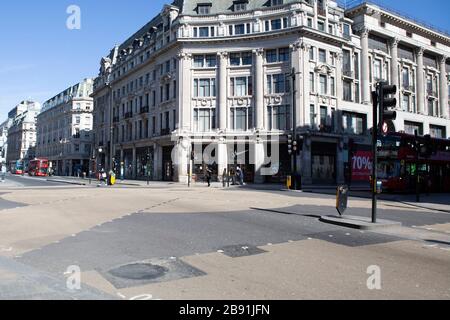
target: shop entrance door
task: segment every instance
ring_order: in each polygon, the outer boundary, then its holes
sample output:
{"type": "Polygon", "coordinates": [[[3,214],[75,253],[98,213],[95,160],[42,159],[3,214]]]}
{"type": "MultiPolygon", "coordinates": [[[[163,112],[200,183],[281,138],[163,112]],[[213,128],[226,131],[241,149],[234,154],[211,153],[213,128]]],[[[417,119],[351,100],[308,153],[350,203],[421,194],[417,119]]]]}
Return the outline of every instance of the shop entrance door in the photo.
{"type": "Polygon", "coordinates": [[[312,151],[312,159],[311,163],[312,167],[312,176],[313,184],[336,184],[336,151],[337,145],[333,143],[313,142],[312,151]]]}

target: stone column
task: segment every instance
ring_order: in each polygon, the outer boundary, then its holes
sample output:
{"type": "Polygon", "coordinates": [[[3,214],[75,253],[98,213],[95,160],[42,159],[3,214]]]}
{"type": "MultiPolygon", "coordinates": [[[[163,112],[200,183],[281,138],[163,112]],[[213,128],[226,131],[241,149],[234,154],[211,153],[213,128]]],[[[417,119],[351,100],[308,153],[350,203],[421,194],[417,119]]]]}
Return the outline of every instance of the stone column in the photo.
{"type": "Polygon", "coordinates": [[[262,168],[264,164],[265,160],[265,150],[263,141],[261,139],[257,138],[253,143],[253,160],[252,158],[255,168],[255,176],[254,183],[259,184],[261,184],[265,182],[265,177],[262,173],[262,168]]]}
{"type": "Polygon", "coordinates": [[[175,166],[176,173],[175,171],[176,180],[180,183],[187,184],[188,182],[188,161],[190,160],[189,153],[190,146],[191,142],[187,139],[183,139],[183,141],[180,141],[175,147],[175,151],[173,154],[177,158],[173,159],[175,166]]]}
{"type": "Polygon", "coordinates": [[[222,53],[218,53],[219,63],[219,97],[218,104],[216,104],[216,110],[218,106],[218,128],[221,130],[226,130],[227,126],[227,84],[227,77],[228,53],[224,52],[220,52],[222,53]]]}
{"type": "MultiPolygon", "coordinates": [[[[295,75],[296,79],[295,83],[295,87],[291,88],[292,93],[290,94],[295,94],[296,107],[297,123],[295,124],[297,127],[302,126],[304,122],[304,118],[302,112],[301,113],[302,107],[302,99],[301,95],[303,91],[302,89],[303,77],[302,54],[303,43],[299,41],[290,46],[291,50],[291,64],[292,70],[294,70],[296,74],[295,75]]],[[[292,98],[289,103],[292,104],[292,98]]]]}
{"type": "Polygon", "coordinates": [[[398,66],[398,47],[399,39],[397,38],[393,38],[390,43],[391,59],[391,84],[397,86],[397,100],[400,101],[400,88],[398,66]]]}
{"type": "Polygon", "coordinates": [[[219,181],[222,181],[224,168],[225,170],[226,168],[228,172],[228,150],[226,141],[224,138],[220,138],[220,141],[218,142],[217,149],[218,169],[219,181]]]}
{"type": "Polygon", "coordinates": [[[336,53],[335,56],[336,72],[335,79],[337,102],[337,107],[336,111],[337,113],[340,107],[340,103],[343,99],[343,94],[342,73],[342,67],[341,69],[343,57],[342,53],[336,53]]]}
{"type": "Polygon", "coordinates": [[[448,89],[448,82],[446,66],[446,62],[447,58],[446,56],[442,56],[440,62],[440,91],[439,95],[440,99],[439,103],[440,103],[440,115],[448,119],[449,117],[448,95],[449,94],[448,89]]]}
{"type": "MultiPolygon", "coordinates": [[[[184,52],[180,52],[177,56],[179,60],[177,75],[177,102],[179,114],[179,129],[181,132],[190,131],[191,129],[191,96],[192,78],[190,70],[192,65],[192,55],[188,53],[184,52]]],[[[149,129],[150,131],[150,124],[149,129]]]]}
{"type": "Polygon", "coordinates": [[[418,113],[425,114],[425,91],[424,72],[424,68],[423,57],[424,49],[420,48],[416,50],[417,58],[417,86],[416,90],[417,94],[417,107],[418,113]]]}
{"type": "Polygon", "coordinates": [[[361,82],[362,100],[363,104],[370,104],[371,100],[370,76],[369,55],[369,40],[368,42],[370,30],[365,27],[361,31],[361,44],[362,48],[361,61],[361,82]]]}
{"type": "Polygon", "coordinates": [[[264,128],[264,82],[265,84],[264,75],[263,65],[264,53],[264,49],[258,49],[253,51],[255,55],[254,74],[254,84],[255,82],[254,89],[254,101],[256,121],[255,122],[255,127],[260,130],[264,128]]]}

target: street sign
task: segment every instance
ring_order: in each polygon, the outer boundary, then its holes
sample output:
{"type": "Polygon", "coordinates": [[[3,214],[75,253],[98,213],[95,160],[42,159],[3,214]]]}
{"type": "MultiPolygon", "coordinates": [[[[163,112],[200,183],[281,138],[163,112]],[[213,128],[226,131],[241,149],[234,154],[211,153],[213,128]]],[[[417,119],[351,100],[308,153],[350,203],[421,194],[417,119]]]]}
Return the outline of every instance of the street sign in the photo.
{"type": "Polygon", "coordinates": [[[336,204],[336,208],[340,216],[344,215],[348,205],[348,190],[349,192],[348,186],[344,185],[345,186],[339,186],[337,189],[336,204]]]}

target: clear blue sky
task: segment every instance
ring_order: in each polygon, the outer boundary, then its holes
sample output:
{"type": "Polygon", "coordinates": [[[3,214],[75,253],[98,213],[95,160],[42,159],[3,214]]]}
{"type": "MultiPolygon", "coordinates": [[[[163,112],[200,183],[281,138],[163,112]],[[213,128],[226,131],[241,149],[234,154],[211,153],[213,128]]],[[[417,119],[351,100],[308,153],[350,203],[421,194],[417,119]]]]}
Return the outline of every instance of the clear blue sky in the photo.
{"type": "MultiPolygon", "coordinates": [[[[113,46],[121,43],[162,10],[163,4],[173,2],[169,0],[132,0],[128,2],[121,0],[19,0],[15,1],[3,1],[0,5],[0,121],[6,119],[7,112],[22,100],[31,98],[41,103],[84,78],[97,75],[101,57],[106,55],[113,46]],[[81,30],[70,30],[66,28],[67,6],[75,4],[81,8],[81,30]]],[[[388,6],[441,28],[450,30],[450,1],[446,0],[401,0],[391,1],[383,0],[388,6]]]]}

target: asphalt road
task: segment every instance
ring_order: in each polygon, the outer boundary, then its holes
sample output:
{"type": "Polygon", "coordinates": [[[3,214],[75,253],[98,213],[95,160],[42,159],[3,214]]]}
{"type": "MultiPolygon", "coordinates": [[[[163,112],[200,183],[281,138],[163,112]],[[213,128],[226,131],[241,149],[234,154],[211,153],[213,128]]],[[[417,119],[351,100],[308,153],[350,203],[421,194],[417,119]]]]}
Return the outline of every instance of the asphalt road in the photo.
{"type": "MultiPolygon", "coordinates": [[[[246,246],[250,247],[304,240],[310,238],[323,240],[352,247],[396,241],[401,238],[367,232],[363,233],[319,222],[316,216],[296,214],[286,214],[261,210],[249,210],[231,213],[227,212],[204,213],[198,214],[136,213],[107,223],[38,250],[27,253],[18,259],[22,263],[54,273],[62,273],[69,265],[76,264],[83,270],[96,270],[105,271],[120,265],[148,259],[166,259],[172,257],[181,257],[214,252],[228,248],[246,246]]],[[[329,213],[330,207],[322,207],[322,214],[329,213]]],[[[308,213],[308,208],[312,210],[313,206],[303,206],[302,210],[308,213]]]]}
{"type": "Polygon", "coordinates": [[[21,186],[24,187],[44,187],[61,186],[61,184],[60,183],[50,182],[45,178],[32,177],[26,176],[28,175],[22,176],[8,174],[5,181],[6,184],[11,183],[19,187],[21,186]]]}

